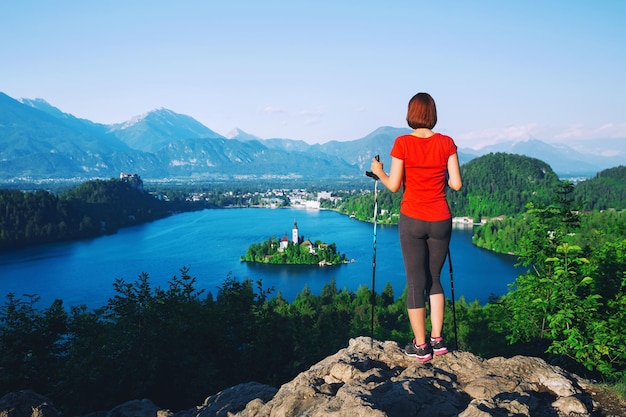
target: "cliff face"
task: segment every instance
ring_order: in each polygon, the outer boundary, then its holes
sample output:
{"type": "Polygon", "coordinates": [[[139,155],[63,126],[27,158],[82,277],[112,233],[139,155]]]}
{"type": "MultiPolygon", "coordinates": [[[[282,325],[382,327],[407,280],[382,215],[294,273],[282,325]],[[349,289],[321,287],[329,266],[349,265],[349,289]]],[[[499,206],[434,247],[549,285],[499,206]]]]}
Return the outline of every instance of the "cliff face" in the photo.
{"type": "MultiPolygon", "coordinates": [[[[626,416],[626,412],[620,414],[610,411],[595,399],[592,383],[536,358],[518,356],[508,359],[500,357],[486,360],[466,352],[451,352],[426,363],[420,363],[405,355],[396,342],[372,342],[369,338],[361,337],[350,340],[349,346],[315,365],[278,389],[257,383],[242,384],[208,397],[203,404],[192,409],[175,413],[161,409],[149,400],[134,401],[121,405],[105,414],[109,417],[141,417],[145,416],[176,417],[290,417],[294,416],[323,417],[357,417],[455,416],[466,417],[503,416],[626,416]]],[[[13,416],[6,404],[7,395],[0,402],[0,416],[13,416]]],[[[46,417],[54,415],[48,406],[47,412],[37,414],[46,417]]],[[[33,413],[38,404],[32,404],[33,413]]]]}

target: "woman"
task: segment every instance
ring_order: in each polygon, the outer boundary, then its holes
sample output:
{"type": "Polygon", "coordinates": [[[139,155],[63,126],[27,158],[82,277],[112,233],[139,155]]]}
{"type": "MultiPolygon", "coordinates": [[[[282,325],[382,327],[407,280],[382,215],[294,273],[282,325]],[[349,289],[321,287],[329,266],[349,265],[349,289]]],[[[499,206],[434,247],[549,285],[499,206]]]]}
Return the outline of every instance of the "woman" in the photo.
{"type": "Polygon", "coordinates": [[[405,352],[423,362],[430,360],[434,355],[441,355],[448,352],[441,334],[443,325],[445,300],[440,280],[440,276],[448,251],[452,227],[452,216],[446,198],[445,185],[457,191],[461,189],[462,183],[456,145],[450,137],[432,131],[437,121],[436,107],[433,98],[428,93],[418,93],[408,102],[407,121],[413,132],[396,138],[391,153],[392,161],[389,176],[383,171],[383,164],[373,158],[370,170],[378,176],[382,184],[392,192],[397,192],[403,184],[404,188],[399,221],[399,233],[408,288],[407,305],[408,314],[414,337],[413,341],[406,346],[405,352]],[[430,339],[426,340],[426,315],[425,302],[427,295],[429,299],[431,328],[430,339]]]}

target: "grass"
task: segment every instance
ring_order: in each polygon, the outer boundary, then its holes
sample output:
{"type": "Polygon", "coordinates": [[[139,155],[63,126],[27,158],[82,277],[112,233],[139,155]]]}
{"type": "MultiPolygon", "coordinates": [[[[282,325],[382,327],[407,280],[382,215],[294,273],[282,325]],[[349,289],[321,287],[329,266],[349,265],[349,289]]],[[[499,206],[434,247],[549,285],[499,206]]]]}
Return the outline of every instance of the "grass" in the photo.
{"type": "Polygon", "coordinates": [[[608,386],[607,388],[613,392],[620,397],[621,400],[626,401],[626,379],[621,381],[614,384],[607,384],[608,386]]]}
{"type": "Polygon", "coordinates": [[[604,412],[603,415],[619,416],[620,417],[626,416],[626,379],[615,383],[603,383],[597,384],[598,392],[597,390],[595,400],[597,401],[604,412]]]}

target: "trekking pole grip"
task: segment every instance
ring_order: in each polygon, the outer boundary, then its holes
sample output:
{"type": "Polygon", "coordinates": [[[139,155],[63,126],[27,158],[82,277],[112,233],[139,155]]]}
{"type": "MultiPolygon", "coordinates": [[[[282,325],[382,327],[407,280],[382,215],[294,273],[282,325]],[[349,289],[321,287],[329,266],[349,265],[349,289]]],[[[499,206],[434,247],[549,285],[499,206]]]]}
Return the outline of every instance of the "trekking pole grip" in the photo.
{"type": "MultiPolygon", "coordinates": [[[[380,178],[377,175],[370,171],[366,171],[366,176],[370,177],[377,181],[380,178]]],[[[376,155],[375,158],[378,161],[380,161],[380,159],[379,155],[376,155]]]]}

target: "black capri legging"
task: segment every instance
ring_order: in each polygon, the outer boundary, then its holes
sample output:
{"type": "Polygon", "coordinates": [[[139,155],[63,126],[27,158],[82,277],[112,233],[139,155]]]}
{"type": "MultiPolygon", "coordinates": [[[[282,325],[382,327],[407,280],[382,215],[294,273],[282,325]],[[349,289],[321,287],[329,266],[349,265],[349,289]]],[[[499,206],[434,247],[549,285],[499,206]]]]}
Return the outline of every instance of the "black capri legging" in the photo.
{"type": "Polygon", "coordinates": [[[408,288],[407,303],[407,309],[424,308],[426,296],[432,294],[443,294],[443,289],[440,282],[441,273],[449,247],[452,227],[452,219],[442,221],[430,222],[417,219],[401,214],[399,221],[399,234],[408,288]]]}

